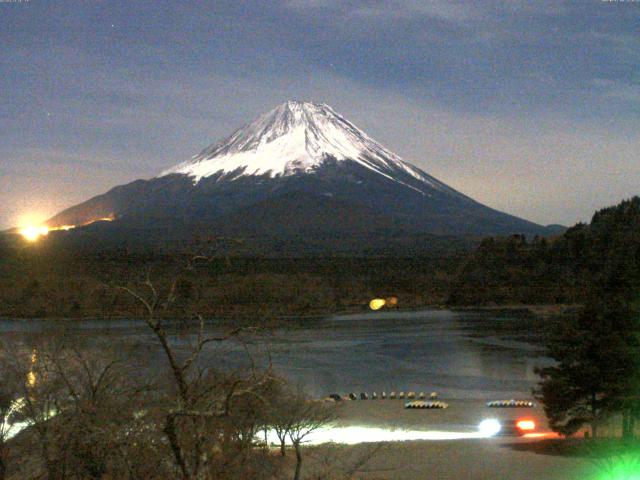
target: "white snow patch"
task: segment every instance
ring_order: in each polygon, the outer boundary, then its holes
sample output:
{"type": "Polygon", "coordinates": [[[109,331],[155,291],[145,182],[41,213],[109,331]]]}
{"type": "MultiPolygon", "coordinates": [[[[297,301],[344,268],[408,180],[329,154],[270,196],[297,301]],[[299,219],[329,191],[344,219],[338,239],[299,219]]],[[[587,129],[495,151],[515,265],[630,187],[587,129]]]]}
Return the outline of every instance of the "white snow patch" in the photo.
{"type": "Polygon", "coordinates": [[[232,181],[243,176],[267,175],[271,177],[292,175],[298,173],[313,173],[325,160],[332,159],[338,161],[351,160],[376,173],[423,194],[422,190],[397,179],[398,172],[402,172],[435,189],[452,193],[458,193],[422,172],[382,146],[337,113],[330,107],[324,104],[290,101],[275,108],[235,132],[228,138],[207,148],[190,160],[164,171],[160,176],[175,174],[183,174],[193,178],[194,183],[216,174],[220,174],[220,180],[232,181]]]}

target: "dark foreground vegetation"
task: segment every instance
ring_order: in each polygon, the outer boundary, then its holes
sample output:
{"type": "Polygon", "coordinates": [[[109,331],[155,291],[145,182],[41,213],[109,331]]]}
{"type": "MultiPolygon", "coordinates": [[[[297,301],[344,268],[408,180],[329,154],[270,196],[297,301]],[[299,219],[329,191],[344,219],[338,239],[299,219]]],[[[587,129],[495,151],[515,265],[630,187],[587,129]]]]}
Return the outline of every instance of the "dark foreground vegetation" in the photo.
{"type": "Polygon", "coordinates": [[[578,224],[553,241],[538,238],[529,243],[522,237],[484,240],[462,270],[451,290],[449,301],[454,304],[497,302],[536,303],[577,303],[581,305],[576,314],[568,315],[550,325],[546,337],[547,355],[556,360],[556,364],[538,371],[542,380],[536,393],[544,406],[551,428],[566,436],[581,431],[591,436],[620,436],[627,441],[635,436],[640,418],[640,198],[636,198],[597,212],[589,225],[578,224]]]}
{"type": "Polygon", "coordinates": [[[449,301],[453,304],[490,304],[521,303],[525,304],[584,303],[590,294],[591,285],[602,280],[604,276],[612,277],[615,273],[619,285],[612,284],[607,287],[613,290],[619,286],[628,288],[640,280],[640,274],[638,270],[640,242],[640,198],[636,197],[616,206],[604,209],[595,213],[590,224],[577,224],[555,239],[538,238],[528,241],[522,236],[485,239],[464,264],[451,287],[449,301]]]}
{"type": "Polygon", "coordinates": [[[320,316],[335,312],[364,310],[371,299],[377,296],[395,296],[401,299],[401,308],[419,308],[425,305],[444,304],[447,298],[447,288],[461,259],[451,258],[353,258],[302,259],[218,258],[199,263],[189,270],[183,270],[189,255],[146,255],[117,252],[75,254],[64,252],[51,252],[35,244],[5,256],[0,263],[0,317],[21,318],[113,318],[141,316],[144,312],[133,299],[114,286],[135,284],[150,277],[162,288],[169,288],[177,274],[176,301],[171,310],[164,312],[167,316],[187,318],[196,311],[206,317],[242,319],[320,316]]]}
{"type": "Polygon", "coordinates": [[[589,460],[595,466],[598,473],[597,479],[620,480],[624,479],[631,480],[635,479],[640,471],[640,440],[636,439],[603,438],[586,441],[579,439],[556,439],[526,442],[505,443],[503,447],[520,452],[528,452],[543,455],[557,456],[589,460]]]}
{"type": "Polygon", "coordinates": [[[143,306],[145,324],[153,334],[162,354],[156,361],[150,360],[152,353],[138,347],[125,350],[108,337],[94,338],[86,342],[64,328],[29,340],[30,349],[17,348],[16,339],[2,338],[0,352],[0,479],[182,479],[186,480],[241,479],[301,479],[304,466],[305,478],[350,479],[375,451],[364,451],[361,456],[322,462],[306,461],[304,443],[311,433],[333,421],[339,413],[335,402],[312,400],[277,376],[268,368],[248,367],[233,371],[202,361],[201,352],[229,342],[242,342],[251,337],[253,328],[236,328],[214,337],[204,336],[204,323],[200,317],[185,322],[177,333],[158,314],[176,300],[171,291],[163,293],[150,281],[136,288],[122,287],[123,291],[143,306]],[[279,444],[277,451],[267,439],[267,431],[279,444]],[[27,427],[16,432],[20,422],[27,427]],[[184,341],[175,342],[176,335],[184,341]]]}
{"type": "Polygon", "coordinates": [[[563,434],[572,434],[588,423],[591,436],[598,437],[601,426],[607,426],[608,434],[612,434],[610,424],[614,418],[620,422],[614,432],[626,439],[632,438],[636,430],[635,424],[640,418],[640,199],[636,198],[596,213],[590,226],[578,226],[571,229],[559,243],[575,265],[575,273],[586,280],[582,301],[583,306],[577,314],[556,325],[555,330],[548,340],[548,355],[557,361],[556,365],[541,369],[539,373],[543,379],[538,393],[544,404],[551,428],[563,434]]]}

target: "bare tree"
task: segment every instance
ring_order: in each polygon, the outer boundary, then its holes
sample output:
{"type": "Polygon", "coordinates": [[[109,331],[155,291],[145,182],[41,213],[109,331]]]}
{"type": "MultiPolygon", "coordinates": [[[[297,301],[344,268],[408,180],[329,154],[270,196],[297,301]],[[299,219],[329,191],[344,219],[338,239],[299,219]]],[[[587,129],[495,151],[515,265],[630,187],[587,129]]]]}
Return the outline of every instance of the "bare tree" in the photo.
{"type": "Polygon", "coordinates": [[[312,472],[306,476],[310,480],[352,480],[357,475],[366,471],[369,472],[368,467],[369,462],[385,448],[387,444],[377,443],[373,443],[355,446],[350,446],[334,444],[328,446],[324,445],[316,447],[307,454],[313,461],[312,472]]]}
{"type": "MultiPolygon", "coordinates": [[[[45,478],[49,480],[118,478],[123,480],[181,478],[185,480],[275,479],[292,467],[271,453],[267,444],[258,441],[259,431],[274,428],[281,433],[283,454],[287,437],[296,452],[294,479],[300,480],[303,458],[302,447],[309,435],[335,418],[335,405],[312,401],[303,394],[289,389],[284,381],[273,374],[269,365],[257,368],[248,346],[256,330],[248,327],[234,327],[208,335],[204,318],[198,315],[177,323],[167,319],[174,311],[181,276],[179,272],[172,281],[161,286],[147,275],[141,282],[117,287],[141,305],[145,312],[144,324],[157,344],[123,348],[125,344],[112,337],[95,336],[89,339],[62,325],[55,331],[32,336],[9,355],[1,355],[3,380],[0,386],[0,480],[5,480],[7,469],[7,419],[21,421],[28,427],[11,442],[12,455],[26,460],[16,469],[18,478],[45,478]],[[244,346],[250,361],[249,367],[232,370],[202,354],[216,345],[244,346]],[[149,365],[146,347],[161,353],[162,364],[149,365]]],[[[207,257],[197,257],[185,265],[188,271],[207,257]]]]}
{"type": "Polygon", "coordinates": [[[90,346],[82,347],[74,336],[60,332],[52,332],[31,341],[33,349],[24,348],[12,354],[10,370],[20,379],[19,407],[13,415],[28,425],[25,449],[33,450],[31,443],[35,441],[39,448],[43,469],[48,479],[77,478],[102,478],[117,464],[121,464],[127,440],[123,432],[130,432],[135,425],[134,418],[142,399],[141,394],[144,389],[129,381],[130,368],[126,358],[115,354],[111,347],[94,343],[90,346]]]}
{"type": "Polygon", "coordinates": [[[57,436],[60,446],[59,450],[69,472],[77,477],[98,479],[102,478],[117,464],[121,463],[122,455],[128,446],[126,432],[131,432],[135,425],[134,419],[145,403],[146,385],[128,381],[131,374],[131,366],[127,356],[116,355],[108,348],[79,349],[73,344],[65,350],[65,357],[58,356],[52,359],[55,373],[64,384],[65,401],[59,414],[63,422],[57,421],[57,436]]]}
{"type": "MultiPolygon", "coordinates": [[[[19,404],[19,381],[12,373],[9,369],[5,368],[3,358],[0,358],[0,373],[1,377],[0,382],[0,480],[4,480],[7,476],[9,463],[9,441],[15,430],[14,424],[16,409],[19,404]]],[[[0,343],[0,352],[5,353],[6,349],[4,344],[0,343]]]]}
{"type": "Polygon", "coordinates": [[[56,450],[57,442],[55,438],[55,431],[51,420],[57,412],[61,411],[64,398],[62,381],[53,373],[53,365],[49,360],[62,351],[61,345],[53,335],[46,343],[41,338],[33,341],[36,346],[32,350],[25,347],[14,353],[10,359],[12,372],[16,377],[24,379],[20,384],[20,396],[21,402],[18,414],[18,419],[28,425],[29,436],[39,448],[47,478],[52,479],[62,478],[62,470],[56,450]]]}
{"type": "Polygon", "coordinates": [[[296,462],[293,480],[299,480],[301,475],[303,459],[302,450],[303,443],[308,436],[319,429],[326,426],[336,419],[337,412],[335,403],[328,403],[323,401],[311,400],[300,392],[286,399],[286,407],[289,411],[289,415],[291,419],[287,427],[289,439],[290,439],[296,455],[296,462]]]}
{"type": "Polygon", "coordinates": [[[6,479],[8,459],[8,448],[7,441],[9,437],[10,421],[10,415],[14,400],[14,396],[6,390],[4,383],[0,387],[0,480],[6,479]]]}
{"type": "MultiPolygon", "coordinates": [[[[207,345],[239,338],[250,329],[244,328],[235,328],[219,335],[205,335],[205,320],[197,314],[193,319],[195,341],[184,351],[179,351],[172,345],[170,327],[163,314],[171,308],[176,299],[176,287],[180,278],[179,273],[163,292],[148,276],[135,287],[123,286],[118,287],[129,294],[144,307],[145,313],[144,321],[154,335],[160,346],[168,365],[171,378],[168,395],[160,408],[162,419],[162,430],[170,449],[177,474],[184,479],[219,478],[230,477],[241,478],[266,478],[265,472],[257,473],[254,462],[260,463],[263,470],[268,462],[263,462],[266,453],[255,447],[255,437],[264,420],[258,418],[266,403],[265,396],[272,386],[274,379],[269,370],[258,372],[255,368],[245,375],[226,373],[203,365],[200,356],[207,345]]],[[[206,262],[208,257],[201,255],[193,258],[186,264],[185,270],[193,269],[197,262],[206,262]]]]}
{"type": "MultiPolygon", "coordinates": [[[[270,398],[265,426],[265,436],[267,431],[272,431],[278,439],[279,443],[279,448],[281,457],[285,457],[287,440],[292,429],[299,419],[294,411],[290,407],[290,401],[293,393],[289,390],[284,382],[278,382],[274,384],[274,391],[270,398]]],[[[297,394],[292,397],[298,399],[297,394]]]]}

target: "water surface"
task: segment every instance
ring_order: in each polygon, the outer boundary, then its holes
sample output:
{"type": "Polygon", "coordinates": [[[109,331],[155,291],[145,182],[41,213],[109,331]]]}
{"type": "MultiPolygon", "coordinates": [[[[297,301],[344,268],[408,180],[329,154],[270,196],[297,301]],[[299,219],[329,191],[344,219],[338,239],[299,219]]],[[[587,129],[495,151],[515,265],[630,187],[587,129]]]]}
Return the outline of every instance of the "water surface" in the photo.
{"type": "MultiPolygon", "coordinates": [[[[549,364],[540,347],[533,343],[534,333],[530,328],[535,322],[523,323],[520,315],[515,313],[506,315],[493,312],[455,312],[443,310],[426,310],[411,312],[391,311],[329,317],[323,320],[315,320],[302,327],[279,328],[247,337],[242,345],[237,342],[215,345],[203,352],[203,363],[210,365],[228,365],[237,367],[247,363],[247,351],[257,364],[271,363],[274,369],[317,396],[332,393],[398,391],[437,391],[443,398],[482,399],[529,397],[538,379],[534,372],[535,367],[549,364]],[[517,329],[505,328],[516,324],[530,327],[517,329]]],[[[102,321],[94,320],[74,324],[74,333],[90,339],[106,338],[116,345],[120,343],[145,350],[150,369],[164,360],[154,339],[142,322],[132,320],[102,321]]],[[[30,335],[55,327],[53,322],[40,320],[0,320],[0,335],[7,338],[19,332],[23,342],[28,342],[30,335]]],[[[179,335],[172,340],[179,349],[185,349],[194,337],[179,335]]],[[[208,333],[216,331],[215,323],[207,326],[208,333]]]]}

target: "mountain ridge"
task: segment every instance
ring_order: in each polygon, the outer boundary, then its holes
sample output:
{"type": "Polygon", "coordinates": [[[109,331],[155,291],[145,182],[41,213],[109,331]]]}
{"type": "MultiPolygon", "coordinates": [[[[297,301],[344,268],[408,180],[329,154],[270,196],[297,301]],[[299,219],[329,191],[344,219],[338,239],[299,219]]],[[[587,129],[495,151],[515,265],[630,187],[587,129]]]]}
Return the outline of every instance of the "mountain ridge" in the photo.
{"type": "Polygon", "coordinates": [[[176,234],[187,235],[197,227],[208,226],[212,232],[228,232],[238,236],[303,237],[352,236],[365,239],[374,232],[377,237],[417,234],[482,236],[520,233],[527,235],[547,235],[555,233],[545,227],[490,208],[457,191],[385,148],[328,106],[320,103],[292,101],[280,105],[243,126],[221,141],[212,144],[187,161],[165,170],[156,177],[120,186],[60,213],[47,222],[47,226],[70,225],[85,225],[96,219],[109,217],[114,220],[108,228],[133,227],[138,231],[159,229],[159,236],[176,229],[176,234]]]}
{"type": "Polygon", "coordinates": [[[399,169],[434,188],[459,193],[412,165],[408,163],[373,139],[326,104],[300,101],[287,101],[245,125],[220,142],[212,144],[190,160],[163,171],[160,175],[184,174],[194,178],[194,184],[214,174],[221,174],[221,178],[231,181],[246,175],[255,176],[266,174],[271,177],[293,175],[297,173],[312,173],[328,158],[338,161],[351,160],[393,181],[393,173],[399,169]]]}

